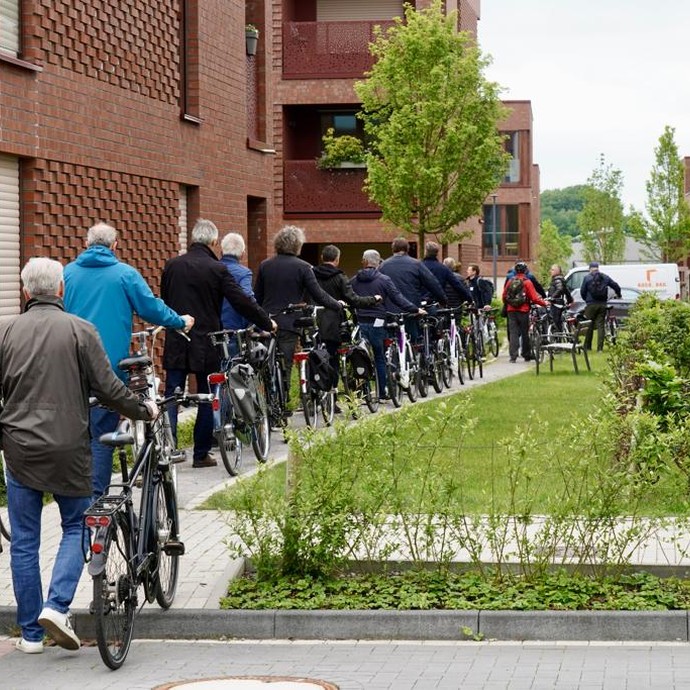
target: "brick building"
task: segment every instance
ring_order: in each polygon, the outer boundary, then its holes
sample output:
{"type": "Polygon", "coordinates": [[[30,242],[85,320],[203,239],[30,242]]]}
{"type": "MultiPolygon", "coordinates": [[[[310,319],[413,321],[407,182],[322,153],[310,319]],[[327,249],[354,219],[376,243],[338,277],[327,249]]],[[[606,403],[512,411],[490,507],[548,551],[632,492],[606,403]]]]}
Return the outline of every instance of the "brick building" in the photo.
{"type": "MultiPolygon", "coordinates": [[[[19,312],[19,268],[28,257],[41,254],[69,262],[82,249],[86,227],[102,219],[121,230],[119,256],[139,268],[156,291],[164,260],[185,248],[188,228],[199,215],[214,220],[222,231],[237,230],[247,236],[249,266],[254,267],[272,251],[272,236],[286,221],[305,226],[309,240],[304,257],[316,261],[320,245],[334,241],[342,247],[344,268],[354,270],[365,247],[379,247],[386,256],[392,236],[380,224],[378,211],[361,192],[364,170],[319,170],[315,164],[324,130],[330,125],[343,132],[356,129],[354,83],[372,63],[367,49],[373,26],[402,13],[402,0],[29,0],[0,0],[0,315],[19,312]],[[244,30],[249,23],[260,30],[256,54],[244,30]]],[[[515,157],[504,183],[485,207],[483,225],[476,218],[466,223],[474,238],[447,251],[465,262],[479,260],[490,275],[495,209],[499,276],[518,255],[531,259],[538,228],[538,170],[532,163],[530,103],[514,102],[504,129],[515,157]]],[[[447,0],[450,10],[460,6],[460,27],[476,33],[480,0],[447,0]]]]}

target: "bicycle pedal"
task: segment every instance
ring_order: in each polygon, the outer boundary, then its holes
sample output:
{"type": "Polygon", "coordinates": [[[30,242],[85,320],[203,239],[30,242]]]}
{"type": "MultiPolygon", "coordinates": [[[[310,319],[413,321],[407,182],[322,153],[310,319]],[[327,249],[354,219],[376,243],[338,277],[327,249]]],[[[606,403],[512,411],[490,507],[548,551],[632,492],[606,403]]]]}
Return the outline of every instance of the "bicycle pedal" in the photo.
{"type": "Polygon", "coordinates": [[[185,551],[185,546],[183,542],[179,541],[169,541],[164,544],[162,548],[165,554],[169,556],[177,556],[184,555],[185,551]]]}
{"type": "Polygon", "coordinates": [[[170,462],[175,464],[185,462],[187,459],[186,450],[175,450],[170,453],[170,462]]]}

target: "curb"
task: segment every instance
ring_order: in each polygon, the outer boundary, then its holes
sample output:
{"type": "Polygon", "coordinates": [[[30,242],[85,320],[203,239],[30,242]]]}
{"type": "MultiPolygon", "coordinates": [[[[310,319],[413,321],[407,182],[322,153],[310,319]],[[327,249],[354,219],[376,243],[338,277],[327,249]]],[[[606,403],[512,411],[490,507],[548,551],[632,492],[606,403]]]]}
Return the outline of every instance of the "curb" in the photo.
{"type": "MultiPolygon", "coordinates": [[[[134,635],[137,639],[163,639],[194,640],[230,638],[264,640],[277,639],[324,640],[405,640],[428,641],[496,640],[507,641],[690,641],[688,611],[399,611],[376,610],[318,611],[172,609],[165,611],[144,608],[136,617],[134,635]]],[[[84,639],[95,638],[94,619],[86,610],[75,610],[73,624],[78,635],[84,639]]],[[[0,607],[0,634],[17,635],[16,610],[12,607],[0,607]]]]}

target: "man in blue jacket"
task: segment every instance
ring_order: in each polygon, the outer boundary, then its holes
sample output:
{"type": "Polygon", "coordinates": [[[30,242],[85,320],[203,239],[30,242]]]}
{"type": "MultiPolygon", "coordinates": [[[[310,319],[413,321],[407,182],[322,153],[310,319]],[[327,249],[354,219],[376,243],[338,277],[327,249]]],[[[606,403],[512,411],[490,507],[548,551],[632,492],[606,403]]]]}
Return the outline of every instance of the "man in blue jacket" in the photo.
{"type": "Polygon", "coordinates": [[[580,295],[586,304],[584,315],[586,319],[590,320],[590,325],[586,334],[583,345],[586,350],[591,350],[594,331],[595,327],[597,331],[597,351],[601,353],[603,349],[605,334],[605,323],[609,288],[614,291],[616,298],[621,299],[621,289],[618,283],[605,274],[600,272],[598,262],[590,262],[589,267],[590,273],[584,277],[580,290],[580,295]]]}
{"type": "MultiPolygon", "coordinates": [[[[117,231],[110,225],[99,223],[88,229],[85,251],[65,267],[64,274],[65,291],[64,304],[66,311],[87,320],[94,325],[101,339],[113,370],[124,381],[126,375],[118,367],[118,362],[129,356],[133,317],[135,313],[144,321],[169,328],[190,330],[195,320],[189,315],[180,316],[154,295],[139,272],[116,257],[117,231]]],[[[93,408],[90,413],[91,450],[93,458],[93,482],[94,498],[100,496],[111,481],[113,449],[98,442],[100,435],[116,431],[120,413],[102,408],[93,408]]]]}
{"type": "MultiPolygon", "coordinates": [[[[458,298],[458,303],[472,303],[472,294],[457,273],[456,273],[443,263],[439,261],[438,256],[440,249],[440,244],[430,241],[425,243],[425,256],[422,262],[424,266],[428,269],[437,280],[443,289],[447,300],[449,290],[452,290],[458,298]]],[[[431,293],[427,293],[426,299],[432,299],[431,293]]]]}

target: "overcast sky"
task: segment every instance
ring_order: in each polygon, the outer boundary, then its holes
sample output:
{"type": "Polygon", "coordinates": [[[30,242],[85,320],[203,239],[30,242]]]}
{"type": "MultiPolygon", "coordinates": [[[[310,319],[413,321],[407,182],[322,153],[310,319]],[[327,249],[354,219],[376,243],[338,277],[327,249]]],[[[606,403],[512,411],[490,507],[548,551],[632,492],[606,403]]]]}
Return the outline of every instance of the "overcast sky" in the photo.
{"type": "Polygon", "coordinates": [[[541,191],[584,183],[598,165],[599,153],[623,173],[623,203],[643,209],[646,198],[645,184],[654,163],[654,150],[666,124],[674,127],[680,157],[690,155],[690,0],[481,0],[481,17],[478,28],[481,50],[494,58],[486,76],[506,88],[503,99],[531,100],[533,113],[534,161],[541,167],[541,191]]]}

